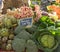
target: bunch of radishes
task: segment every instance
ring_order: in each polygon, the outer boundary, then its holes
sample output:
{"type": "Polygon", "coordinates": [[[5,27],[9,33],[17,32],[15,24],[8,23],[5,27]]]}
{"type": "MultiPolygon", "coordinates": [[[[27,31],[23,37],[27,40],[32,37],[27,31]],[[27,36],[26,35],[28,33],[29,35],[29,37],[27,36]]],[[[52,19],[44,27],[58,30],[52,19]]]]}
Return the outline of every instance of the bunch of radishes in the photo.
{"type": "Polygon", "coordinates": [[[33,16],[34,14],[33,10],[31,10],[33,9],[27,6],[23,6],[19,9],[19,13],[14,16],[19,19],[20,18],[28,18],[33,16]]]}

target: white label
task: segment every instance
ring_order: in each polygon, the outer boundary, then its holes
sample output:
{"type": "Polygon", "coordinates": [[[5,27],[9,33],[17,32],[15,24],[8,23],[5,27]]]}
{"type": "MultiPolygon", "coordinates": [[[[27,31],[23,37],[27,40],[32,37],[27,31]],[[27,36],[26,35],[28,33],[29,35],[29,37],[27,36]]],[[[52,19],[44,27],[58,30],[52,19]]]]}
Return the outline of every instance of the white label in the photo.
{"type": "Polygon", "coordinates": [[[31,27],[33,22],[33,18],[31,17],[28,18],[20,19],[20,24],[19,22],[20,26],[25,27],[31,27]]]}

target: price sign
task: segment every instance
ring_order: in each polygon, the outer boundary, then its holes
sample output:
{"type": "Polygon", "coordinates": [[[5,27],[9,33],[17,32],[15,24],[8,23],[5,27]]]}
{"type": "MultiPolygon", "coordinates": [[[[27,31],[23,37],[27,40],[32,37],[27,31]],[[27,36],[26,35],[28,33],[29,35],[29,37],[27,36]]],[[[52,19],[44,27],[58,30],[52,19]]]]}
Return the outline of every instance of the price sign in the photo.
{"type": "Polygon", "coordinates": [[[20,24],[19,22],[20,26],[25,27],[31,27],[32,26],[33,18],[31,17],[32,18],[28,18],[20,19],[20,24]]]}

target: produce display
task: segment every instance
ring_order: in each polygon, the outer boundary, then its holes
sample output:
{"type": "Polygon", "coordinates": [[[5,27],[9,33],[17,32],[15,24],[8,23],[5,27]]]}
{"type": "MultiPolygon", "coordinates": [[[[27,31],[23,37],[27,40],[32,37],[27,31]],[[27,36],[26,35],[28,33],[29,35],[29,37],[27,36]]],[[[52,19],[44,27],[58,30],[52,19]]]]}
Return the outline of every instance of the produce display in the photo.
{"type": "Polygon", "coordinates": [[[5,16],[1,17],[0,28],[0,49],[5,50],[12,50],[12,40],[13,40],[15,35],[14,34],[13,30],[17,25],[17,20],[12,16],[3,15],[5,16]]]}
{"type": "Polygon", "coordinates": [[[56,52],[54,51],[58,52],[60,51],[58,51],[60,47],[59,48],[60,44],[60,11],[59,13],[60,9],[60,4],[58,3],[57,5],[57,1],[55,2],[50,1],[52,2],[52,5],[45,6],[47,9],[47,11],[45,11],[41,10],[40,4],[39,1],[34,1],[36,2],[32,1],[31,0],[31,4],[28,6],[24,5],[19,8],[14,8],[11,10],[12,9],[7,9],[7,13],[3,15],[4,14],[0,14],[2,15],[0,18],[0,49],[6,51],[21,52],[56,52]],[[18,25],[21,23],[25,25],[26,24],[31,25],[30,22],[31,24],[32,22],[32,26],[28,28],[26,28],[23,26],[18,25]],[[25,19],[21,21],[23,22],[20,22],[22,18],[23,19],[25,19]],[[31,22],[31,18],[33,21],[31,22]]]}
{"type": "Polygon", "coordinates": [[[19,19],[20,17],[20,19],[23,18],[28,17],[26,18],[31,17],[34,15],[33,11],[31,7],[23,6],[22,7],[15,9],[12,11],[9,9],[7,10],[7,14],[13,15],[17,18],[19,19]]]}

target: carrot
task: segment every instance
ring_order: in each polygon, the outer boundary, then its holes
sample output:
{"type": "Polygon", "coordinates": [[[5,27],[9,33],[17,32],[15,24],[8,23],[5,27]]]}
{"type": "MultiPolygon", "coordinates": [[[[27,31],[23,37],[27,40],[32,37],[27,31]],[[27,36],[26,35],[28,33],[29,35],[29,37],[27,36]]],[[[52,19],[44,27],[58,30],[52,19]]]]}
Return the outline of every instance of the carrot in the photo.
{"type": "Polygon", "coordinates": [[[59,20],[60,18],[60,7],[58,7],[54,5],[50,5],[49,8],[53,11],[57,13],[59,20]]]}

